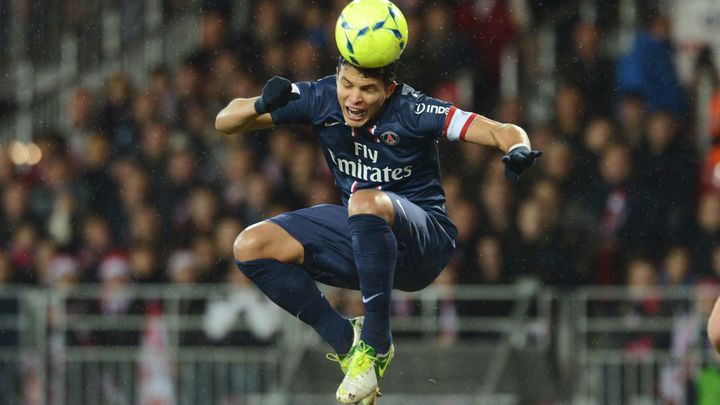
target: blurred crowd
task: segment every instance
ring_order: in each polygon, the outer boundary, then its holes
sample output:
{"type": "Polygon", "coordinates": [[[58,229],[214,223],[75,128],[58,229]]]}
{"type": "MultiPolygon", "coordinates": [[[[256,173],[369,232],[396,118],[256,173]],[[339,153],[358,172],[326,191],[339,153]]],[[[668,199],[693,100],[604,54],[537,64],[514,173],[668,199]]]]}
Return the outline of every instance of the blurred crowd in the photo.
{"type": "MultiPolygon", "coordinates": [[[[411,35],[397,78],[426,93],[501,121],[525,127],[534,146],[546,154],[517,184],[507,182],[498,151],[469,144],[440,142],[448,212],[458,226],[457,253],[437,282],[447,284],[506,284],[523,277],[536,277],[544,284],[567,288],[592,284],[637,286],[717,284],[720,279],[720,176],[718,152],[699,148],[693,84],[681,84],[674,69],[669,20],[648,5],[630,48],[619,55],[608,51],[610,34],[617,26],[617,15],[602,13],[592,22],[582,20],[575,2],[464,1],[432,2],[397,0],[409,23],[411,35]],[[528,117],[526,86],[537,80],[533,66],[538,26],[551,18],[556,28],[556,97],[545,100],[551,113],[538,123],[528,117]],[[500,90],[502,51],[509,45],[520,49],[520,94],[508,96],[500,90]],[[458,77],[472,78],[472,98],[458,77]]],[[[66,103],[71,131],[46,131],[34,135],[43,157],[36,166],[16,167],[0,152],[0,283],[57,287],[96,282],[110,290],[137,283],[230,283],[244,289],[249,283],[232,263],[232,241],[246,226],[279,213],[321,203],[339,203],[339,194],[308,127],[282,127],[255,133],[226,136],[214,130],[214,115],[233,98],[258,96],[265,81],[276,74],[296,80],[313,80],[333,73],[338,60],[333,38],[335,20],[346,1],[253,1],[247,26],[234,21],[231,1],[205,1],[200,30],[201,46],[186,57],[180,66],[152,66],[145,82],[135,83],[123,71],[111,75],[100,93],[77,86],[66,103]]],[[[720,98],[717,73],[706,51],[696,65],[713,73],[715,101],[709,107],[712,140],[720,139],[720,98]]],[[[129,311],[127,301],[109,299],[97,305],[100,312],[129,311]]],[[[349,311],[358,303],[341,294],[335,299],[349,311]]]]}

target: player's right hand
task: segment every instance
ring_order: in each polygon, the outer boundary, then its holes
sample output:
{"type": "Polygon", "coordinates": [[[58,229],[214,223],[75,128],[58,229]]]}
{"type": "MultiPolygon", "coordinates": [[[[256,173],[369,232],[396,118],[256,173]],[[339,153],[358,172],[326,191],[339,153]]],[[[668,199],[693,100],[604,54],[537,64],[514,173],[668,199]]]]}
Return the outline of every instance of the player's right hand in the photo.
{"type": "Polygon", "coordinates": [[[300,99],[299,93],[293,92],[292,83],[287,79],[279,76],[275,76],[267,81],[263,89],[261,96],[257,98],[254,104],[257,114],[262,114],[271,112],[288,104],[292,100],[300,99]]]}

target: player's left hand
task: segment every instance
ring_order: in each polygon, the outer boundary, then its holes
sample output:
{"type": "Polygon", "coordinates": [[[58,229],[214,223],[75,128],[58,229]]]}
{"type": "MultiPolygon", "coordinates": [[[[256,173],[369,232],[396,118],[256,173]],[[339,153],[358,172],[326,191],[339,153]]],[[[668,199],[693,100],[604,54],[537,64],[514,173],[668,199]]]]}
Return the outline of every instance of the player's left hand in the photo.
{"type": "Polygon", "coordinates": [[[525,146],[519,146],[503,156],[502,161],[505,165],[505,175],[507,179],[514,182],[518,180],[520,175],[534,164],[535,160],[542,156],[543,152],[539,150],[531,150],[525,146]]]}

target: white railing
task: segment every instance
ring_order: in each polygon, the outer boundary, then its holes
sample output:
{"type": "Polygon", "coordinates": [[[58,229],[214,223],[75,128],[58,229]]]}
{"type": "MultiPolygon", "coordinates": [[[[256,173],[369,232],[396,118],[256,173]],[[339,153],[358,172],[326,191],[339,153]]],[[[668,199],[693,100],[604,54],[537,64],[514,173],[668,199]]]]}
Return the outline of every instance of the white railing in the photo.
{"type": "MultiPolygon", "coordinates": [[[[307,403],[330,394],[312,390],[294,394],[291,382],[307,371],[303,359],[306,349],[314,356],[323,346],[310,328],[285,314],[273,340],[247,346],[247,339],[231,344],[209,340],[204,331],[205,301],[210,297],[221,297],[238,292],[225,285],[195,285],[191,286],[132,286],[129,297],[146,304],[144,310],[120,316],[103,315],[82,305],[103,298],[103,292],[98,286],[84,286],[62,291],[18,287],[0,290],[0,404],[141,404],[150,382],[168,391],[173,404],[220,403],[274,404],[307,403]]],[[[522,353],[514,349],[533,350],[560,365],[560,376],[548,382],[557,386],[557,396],[578,404],[617,404],[658,403],[671,396],[678,405],[703,366],[719,364],[705,347],[704,322],[706,305],[713,302],[717,295],[703,295],[695,288],[659,289],[638,291],[621,288],[582,288],[566,295],[531,282],[508,286],[433,286],[416,293],[393,293],[395,303],[411,301],[414,312],[393,317],[393,327],[400,345],[408,349],[425,345],[428,351],[435,350],[446,323],[438,306],[449,301],[489,305],[507,302],[506,312],[481,316],[460,316],[454,324],[462,347],[477,341],[478,334],[496,347],[490,356],[486,351],[482,359],[468,359],[468,365],[482,361],[484,380],[477,386],[467,386],[467,392],[422,396],[423,403],[480,403],[493,398],[498,403],[520,403],[514,392],[502,391],[500,381],[506,382],[505,371],[517,366],[511,353],[522,353]],[[642,344],[649,335],[654,344],[642,344]]],[[[412,392],[390,391],[384,401],[389,404],[413,400],[412,392]]],[[[243,318],[237,318],[230,333],[252,333],[252,329],[243,318]]],[[[258,294],[251,288],[244,293],[258,294]]]]}
{"type": "MultiPolygon", "coordinates": [[[[290,385],[295,373],[306,373],[300,361],[305,348],[321,344],[311,329],[289,316],[285,316],[274,340],[254,345],[215,343],[206,337],[204,329],[205,304],[210,296],[215,298],[238,292],[227,286],[194,285],[190,286],[130,286],[125,297],[135,302],[144,303],[143,310],[121,315],[104,315],[94,307],[105,295],[99,286],[83,286],[65,290],[48,290],[18,287],[12,290],[0,290],[0,364],[0,403],[45,404],[137,404],[152,383],[169,391],[174,404],[220,403],[271,403],[286,404],[290,396],[290,385]]],[[[428,342],[431,348],[442,328],[437,308],[440,302],[451,299],[456,301],[507,302],[511,309],[510,314],[461,318],[456,333],[488,333],[503,345],[517,347],[529,344],[526,325],[535,325],[533,329],[550,329],[550,297],[535,284],[522,284],[513,286],[441,288],[432,287],[417,293],[396,293],[394,300],[411,300],[419,310],[413,314],[393,318],[394,329],[407,341],[428,342]]],[[[469,392],[457,395],[473,395],[477,398],[494,398],[492,387],[469,388],[469,392]]],[[[251,329],[243,319],[237,319],[230,333],[250,333],[251,329]]],[[[507,356],[487,366],[496,370],[496,379],[507,365],[507,356]]],[[[532,339],[532,345],[549,347],[550,338],[532,339]]],[[[244,293],[258,294],[254,289],[244,293]]]]}
{"type": "Polygon", "coordinates": [[[573,310],[571,323],[573,331],[572,344],[568,349],[575,353],[573,392],[574,403],[587,404],[652,404],[664,402],[678,404],[686,404],[696,376],[705,366],[716,367],[720,361],[708,348],[705,327],[709,310],[717,296],[717,291],[696,289],[698,287],[650,289],[604,288],[597,287],[578,290],[569,303],[573,310]]]}

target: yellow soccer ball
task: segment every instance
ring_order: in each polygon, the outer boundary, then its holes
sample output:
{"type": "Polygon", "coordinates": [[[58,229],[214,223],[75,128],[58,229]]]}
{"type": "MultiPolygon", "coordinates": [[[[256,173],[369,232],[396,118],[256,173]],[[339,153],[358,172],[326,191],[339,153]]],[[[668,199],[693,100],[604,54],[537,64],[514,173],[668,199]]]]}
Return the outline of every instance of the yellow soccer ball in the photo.
{"type": "Polygon", "coordinates": [[[408,39],[408,27],[404,16],[398,7],[390,1],[384,0],[354,0],[345,7],[337,20],[335,34],[337,46],[344,59],[356,66],[366,68],[377,68],[390,64],[398,59],[406,46],[408,39]]]}

